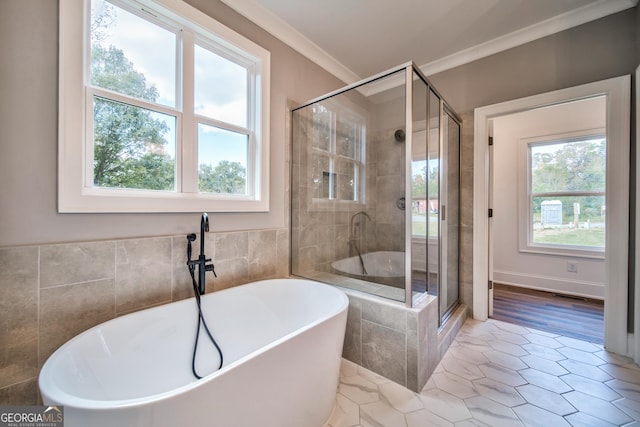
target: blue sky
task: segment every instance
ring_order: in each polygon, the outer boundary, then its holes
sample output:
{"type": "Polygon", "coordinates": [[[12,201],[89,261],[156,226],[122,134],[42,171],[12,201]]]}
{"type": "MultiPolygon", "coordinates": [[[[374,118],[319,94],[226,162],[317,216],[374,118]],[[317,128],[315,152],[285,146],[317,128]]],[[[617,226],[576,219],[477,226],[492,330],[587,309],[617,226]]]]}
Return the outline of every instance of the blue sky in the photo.
{"type": "MultiPolygon", "coordinates": [[[[106,46],[113,45],[122,50],[128,60],[132,62],[136,70],[144,75],[148,86],[154,85],[160,93],[158,104],[175,109],[180,97],[176,93],[176,82],[178,74],[176,70],[176,56],[178,31],[162,28],[120,8],[113,6],[115,18],[107,31],[107,36],[101,43],[106,46]]],[[[242,67],[215,54],[207,49],[203,40],[196,48],[195,85],[196,114],[241,126],[246,126],[247,117],[246,110],[246,73],[242,73],[242,67]]],[[[200,143],[199,152],[199,163],[209,163],[214,166],[221,160],[238,161],[246,167],[247,157],[246,136],[217,129],[209,125],[199,125],[197,131],[200,143]]],[[[170,130],[164,137],[169,142],[166,148],[168,153],[175,153],[175,119],[171,116],[160,114],[154,114],[155,118],[164,120],[170,130]]],[[[93,8],[101,8],[104,0],[93,0],[93,8]]]]}

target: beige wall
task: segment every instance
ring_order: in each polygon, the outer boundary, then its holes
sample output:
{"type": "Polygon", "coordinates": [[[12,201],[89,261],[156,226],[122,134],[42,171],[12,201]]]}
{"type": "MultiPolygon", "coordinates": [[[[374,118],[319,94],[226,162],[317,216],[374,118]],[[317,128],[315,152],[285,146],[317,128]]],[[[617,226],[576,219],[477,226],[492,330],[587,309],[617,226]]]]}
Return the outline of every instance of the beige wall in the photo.
{"type": "MultiPolygon", "coordinates": [[[[3,0],[0,4],[0,40],[2,56],[0,78],[1,89],[0,110],[2,118],[0,156],[0,247],[31,244],[170,235],[196,231],[200,214],[58,214],[56,205],[57,155],[57,62],[58,0],[3,0]]],[[[287,98],[301,102],[343,86],[341,82],[220,2],[209,0],[189,0],[188,2],[271,52],[271,211],[267,213],[211,214],[213,231],[223,231],[285,227],[287,218],[286,197],[288,150],[286,146],[285,119],[287,98]]]]}
{"type": "Polygon", "coordinates": [[[632,73],[640,61],[640,13],[636,7],[529,43],[456,68],[433,75],[428,78],[447,101],[463,118],[461,148],[461,237],[460,289],[462,301],[472,308],[473,272],[473,155],[474,121],[473,110],[479,107],[632,73]]]}
{"type": "Polygon", "coordinates": [[[638,63],[637,30],[637,11],[636,7],[526,44],[429,77],[432,83],[455,110],[460,113],[470,111],[475,108],[546,92],[632,73],[638,63]]]}

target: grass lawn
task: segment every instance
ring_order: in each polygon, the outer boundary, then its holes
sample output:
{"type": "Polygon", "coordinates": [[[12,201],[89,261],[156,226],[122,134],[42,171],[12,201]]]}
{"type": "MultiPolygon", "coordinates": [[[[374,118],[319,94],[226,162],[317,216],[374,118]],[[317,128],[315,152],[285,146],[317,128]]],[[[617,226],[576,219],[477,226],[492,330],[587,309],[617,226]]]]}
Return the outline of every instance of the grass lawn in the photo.
{"type": "Polygon", "coordinates": [[[438,225],[437,218],[434,214],[429,220],[424,213],[413,213],[412,230],[412,234],[415,236],[425,236],[427,228],[427,221],[429,221],[429,237],[438,237],[438,225]]]}
{"type": "Polygon", "coordinates": [[[554,229],[534,230],[534,243],[543,243],[562,244],[584,246],[605,247],[605,232],[604,228],[597,227],[599,228],[581,229],[554,229]]]}

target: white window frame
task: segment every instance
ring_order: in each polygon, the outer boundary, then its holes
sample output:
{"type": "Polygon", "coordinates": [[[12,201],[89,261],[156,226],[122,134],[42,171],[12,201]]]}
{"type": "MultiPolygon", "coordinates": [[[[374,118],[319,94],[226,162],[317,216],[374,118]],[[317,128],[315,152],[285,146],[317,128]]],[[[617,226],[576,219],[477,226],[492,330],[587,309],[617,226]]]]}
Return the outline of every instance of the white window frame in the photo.
{"type": "Polygon", "coordinates": [[[322,198],[310,197],[309,210],[336,210],[336,205],[349,211],[350,207],[365,205],[367,188],[366,177],[366,163],[368,145],[367,134],[369,126],[369,112],[345,100],[336,101],[332,100],[324,100],[318,103],[322,105],[330,112],[331,122],[331,134],[329,150],[327,151],[314,147],[308,152],[309,162],[312,162],[311,157],[313,153],[324,155],[329,159],[330,167],[329,173],[334,174],[337,180],[336,163],[342,160],[353,163],[356,169],[356,180],[354,187],[355,200],[340,199],[336,197],[322,198]],[[359,127],[359,139],[357,158],[351,158],[339,155],[337,151],[337,120],[338,116],[351,118],[359,127]]]}
{"type": "MultiPolygon", "coordinates": [[[[92,114],[85,114],[93,105],[86,88],[83,62],[88,50],[87,42],[88,30],[84,27],[90,8],[90,0],[66,0],[59,3],[59,81],[58,212],[140,212],[269,212],[270,55],[268,51],[180,0],[136,0],[141,6],[160,13],[184,27],[183,38],[217,44],[224,51],[234,52],[254,64],[254,77],[250,82],[249,116],[247,125],[252,131],[247,175],[254,178],[247,182],[249,195],[198,193],[198,178],[197,115],[178,112],[182,119],[177,121],[176,162],[176,192],[163,191],[97,188],[93,186],[93,178],[87,170],[92,161],[93,137],[87,138],[87,132],[92,128],[92,114]]],[[[184,64],[189,64],[193,57],[193,48],[184,50],[178,75],[185,75],[185,88],[193,85],[192,77],[185,72],[184,64]]],[[[184,96],[192,96],[185,90],[184,96]]]]}
{"type": "MultiPolygon", "coordinates": [[[[597,128],[546,136],[520,139],[518,150],[518,184],[519,226],[518,239],[520,252],[537,253],[553,255],[579,257],[597,259],[605,259],[605,248],[599,249],[591,247],[571,245],[540,243],[533,242],[532,194],[531,187],[531,171],[530,146],[548,143],[562,143],[597,136],[604,136],[607,131],[603,128],[597,128]]],[[[581,195],[581,192],[568,192],[572,195],[581,195]]],[[[606,192],[603,192],[606,200],[606,192]]],[[[569,195],[563,193],[559,195],[569,195]]]]}

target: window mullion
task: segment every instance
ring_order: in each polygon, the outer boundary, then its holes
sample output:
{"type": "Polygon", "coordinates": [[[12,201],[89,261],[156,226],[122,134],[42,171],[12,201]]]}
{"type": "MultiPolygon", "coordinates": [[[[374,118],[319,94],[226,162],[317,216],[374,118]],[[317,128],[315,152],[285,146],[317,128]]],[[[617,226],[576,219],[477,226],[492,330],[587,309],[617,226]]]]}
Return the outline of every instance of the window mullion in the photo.
{"type": "Polygon", "coordinates": [[[129,105],[143,109],[164,114],[167,115],[176,116],[177,111],[175,108],[169,107],[139,99],[100,88],[88,85],[86,91],[92,96],[87,98],[92,100],[90,105],[92,105],[94,97],[98,97],[107,100],[129,105]]]}
{"type": "Polygon", "coordinates": [[[186,193],[198,193],[198,158],[197,135],[196,129],[197,123],[194,113],[194,52],[195,40],[194,33],[182,30],[181,68],[182,84],[178,86],[181,88],[182,122],[179,141],[180,151],[182,154],[182,161],[180,165],[181,172],[182,191],[186,193]]]}
{"type": "Polygon", "coordinates": [[[329,189],[329,199],[336,199],[337,197],[336,193],[337,187],[337,167],[336,163],[337,151],[337,114],[332,112],[331,117],[331,125],[330,144],[329,148],[330,154],[330,160],[329,167],[330,171],[329,180],[330,184],[329,189]]]}
{"type": "Polygon", "coordinates": [[[94,122],[93,118],[94,110],[93,108],[94,92],[92,88],[88,87],[85,90],[85,105],[90,107],[85,108],[85,130],[83,145],[83,152],[84,156],[83,171],[84,180],[83,185],[84,188],[92,188],[94,180],[94,157],[95,153],[94,148],[94,122]]]}
{"type": "Polygon", "coordinates": [[[251,131],[250,128],[240,126],[230,123],[199,115],[194,114],[194,123],[205,124],[214,127],[230,131],[231,132],[247,135],[251,135],[251,131]]]}
{"type": "Polygon", "coordinates": [[[568,191],[566,192],[547,192],[531,193],[531,197],[567,197],[582,196],[586,197],[593,196],[604,196],[606,192],[602,191],[568,191]]]}
{"type": "Polygon", "coordinates": [[[254,64],[247,64],[248,71],[247,76],[247,116],[247,125],[248,129],[255,130],[249,134],[249,153],[247,177],[247,188],[250,194],[254,196],[261,194],[261,190],[258,186],[263,185],[260,177],[262,173],[260,163],[258,160],[262,155],[262,146],[260,142],[256,140],[256,130],[260,124],[260,120],[257,111],[261,110],[257,96],[256,68],[254,64]]]}

